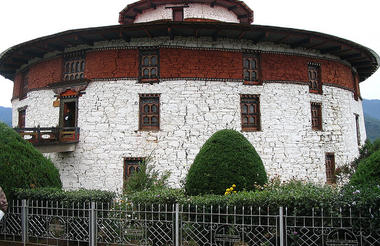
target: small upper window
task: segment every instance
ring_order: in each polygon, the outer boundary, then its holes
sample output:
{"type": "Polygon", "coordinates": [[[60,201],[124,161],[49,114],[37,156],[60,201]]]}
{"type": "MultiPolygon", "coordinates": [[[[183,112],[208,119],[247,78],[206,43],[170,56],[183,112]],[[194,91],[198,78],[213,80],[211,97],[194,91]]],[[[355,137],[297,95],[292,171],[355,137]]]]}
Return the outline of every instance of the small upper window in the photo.
{"type": "Polygon", "coordinates": [[[315,130],[322,130],[322,113],[321,106],[323,106],[319,103],[313,103],[312,101],[311,106],[311,113],[312,129],[315,130]]]}
{"type": "Polygon", "coordinates": [[[178,7],[180,8],[172,8],[173,14],[173,21],[183,21],[184,19],[184,12],[183,7],[178,7]]]}
{"type": "Polygon", "coordinates": [[[242,130],[245,131],[260,131],[260,99],[259,95],[241,95],[240,101],[241,107],[241,122],[242,130]]]}
{"type": "Polygon", "coordinates": [[[144,82],[149,83],[158,82],[159,76],[159,54],[158,50],[141,50],[140,53],[140,72],[139,79],[140,77],[140,82],[144,82]]]}
{"type": "Polygon", "coordinates": [[[64,69],[63,78],[65,81],[78,80],[83,79],[84,77],[85,63],[85,53],[83,52],[76,52],[72,53],[66,54],[64,56],[64,69]]]}
{"type": "Polygon", "coordinates": [[[260,63],[259,56],[256,54],[244,54],[243,57],[243,68],[244,84],[248,84],[257,85],[261,84],[260,73],[260,63]]]}
{"type": "Polygon", "coordinates": [[[141,94],[140,97],[140,108],[139,119],[140,123],[139,129],[142,130],[159,130],[160,122],[160,95],[158,94],[141,94]]]}
{"type": "Polygon", "coordinates": [[[309,64],[308,67],[308,73],[309,87],[309,91],[312,93],[317,93],[322,94],[321,74],[321,70],[319,65],[315,64],[309,64]]]}

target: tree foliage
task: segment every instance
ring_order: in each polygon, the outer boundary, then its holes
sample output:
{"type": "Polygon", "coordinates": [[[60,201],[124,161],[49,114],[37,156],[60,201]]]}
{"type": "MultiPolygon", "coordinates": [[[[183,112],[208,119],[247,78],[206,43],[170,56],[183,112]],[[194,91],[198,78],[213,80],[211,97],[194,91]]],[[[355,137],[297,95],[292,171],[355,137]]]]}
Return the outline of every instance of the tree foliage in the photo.
{"type": "Polygon", "coordinates": [[[21,138],[17,132],[3,123],[0,123],[0,184],[7,195],[7,196],[12,197],[12,190],[16,188],[28,188],[51,187],[61,188],[62,186],[58,170],[51,161],[46,158],[28,142],[21,138]]]}
{"type": "Polygon", "coordinates": [[[267,175],[261,159],[250,142],[240,133],[234,130],[221,130],[212,135],[201,148],[192,165],[187,175],[186,180],[185,187],[187,195],[210,194],[224,194],[225,190],[233,184],[235,184],[238,190],[254,190],[256,185],[262,185],[267,182],[267,175]]]}

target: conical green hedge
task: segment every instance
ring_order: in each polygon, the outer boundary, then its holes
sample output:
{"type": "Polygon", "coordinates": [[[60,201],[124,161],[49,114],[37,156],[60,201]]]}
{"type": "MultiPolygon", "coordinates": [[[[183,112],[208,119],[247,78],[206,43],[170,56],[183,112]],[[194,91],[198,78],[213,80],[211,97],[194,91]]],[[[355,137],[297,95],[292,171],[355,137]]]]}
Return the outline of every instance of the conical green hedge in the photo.
{"type": "Polygon", "coordinates": [[[225,190],[235,183],[237,190],[254,190],[254,184],[262,185],[267,182],[267,175],[261,159],[250,142],[240,133],[234,130],[221,130],[211,136],[202,147],[189,170],[186,179],[185,187],[187,195],[212,194],[224,194],[225,190]]]}
{"type": "Polygon", "coordinates": [[[0,122],[0,185],[8,196],[12,196],[12,189],[15,188],[54,187],[61,188],[62,186],[59,173],[57,169],[51,161],[47,159],[28,142],[22,139],[17,132],[3,123],[0,122]]]}

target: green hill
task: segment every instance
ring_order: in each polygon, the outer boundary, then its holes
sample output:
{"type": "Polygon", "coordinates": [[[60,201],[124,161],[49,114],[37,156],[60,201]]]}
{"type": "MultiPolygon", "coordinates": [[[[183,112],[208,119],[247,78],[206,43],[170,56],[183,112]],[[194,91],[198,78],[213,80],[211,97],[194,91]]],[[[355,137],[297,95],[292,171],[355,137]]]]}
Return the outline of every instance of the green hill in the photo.
{"type": "Polygon", "coordinates": [[[365,114],[364,116],[365,120],[365,124],[366,128],[367,138],[373,141],[378,138],[380,138],[380,120],[365,114]]]}

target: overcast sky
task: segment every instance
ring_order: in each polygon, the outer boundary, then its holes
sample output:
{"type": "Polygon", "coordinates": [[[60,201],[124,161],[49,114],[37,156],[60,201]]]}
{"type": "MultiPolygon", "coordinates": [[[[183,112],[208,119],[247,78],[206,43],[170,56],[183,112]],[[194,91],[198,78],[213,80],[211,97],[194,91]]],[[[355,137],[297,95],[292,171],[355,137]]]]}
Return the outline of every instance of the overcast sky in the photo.
{"type": "MultiPolygon", "coordinates": [[[[316,1],[296,0],[244,0],[254,12],[254,24],[287,27],[321,32],[351,40],[372,49],[379,54],[380,50],[380,30],[379,26],[380,0],[320,0],[316,1]]],[[[0,53],[10,47],[29,40],[59,32],[79,28],[114,25],[118,24],[118,13],[128,4],[135,1],[129,0],[111,0],[107,1],[93,0],[67,0],[63,1],[27,0],[8,1],[3,0],[0,4],[0,23],[1,27],[0,46],[0,53]]],[[[380,99],[380,71],[377,71],[373,76],[360,84],[362,96],[367,99],[380,99]]],[[[0,106],[10,107],[13,87],[13,82],[0,76],[0,106]]]]}

